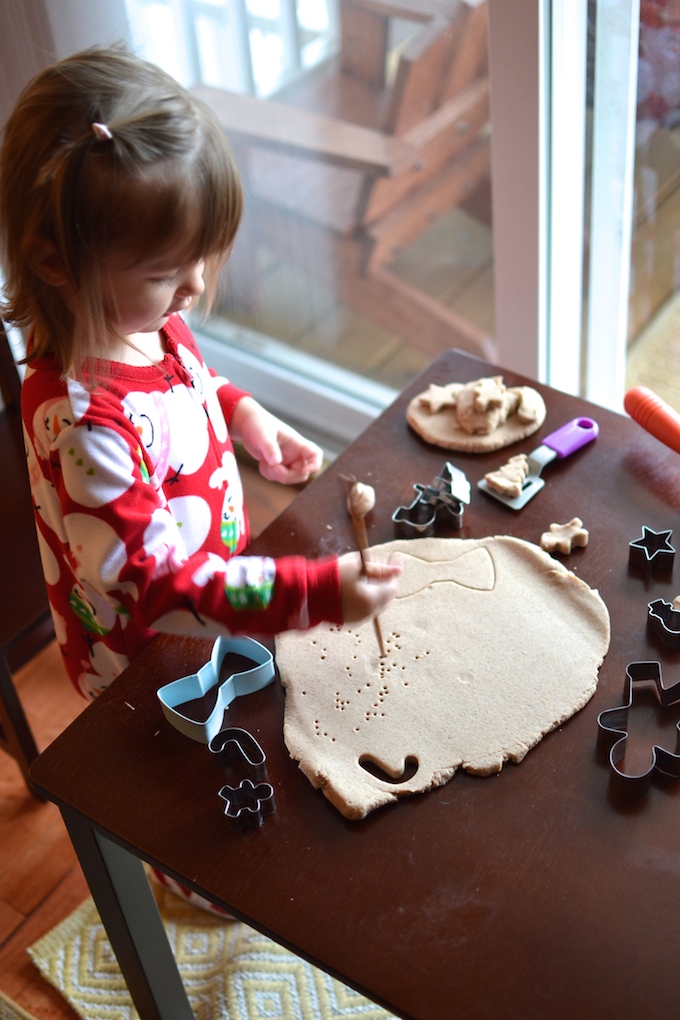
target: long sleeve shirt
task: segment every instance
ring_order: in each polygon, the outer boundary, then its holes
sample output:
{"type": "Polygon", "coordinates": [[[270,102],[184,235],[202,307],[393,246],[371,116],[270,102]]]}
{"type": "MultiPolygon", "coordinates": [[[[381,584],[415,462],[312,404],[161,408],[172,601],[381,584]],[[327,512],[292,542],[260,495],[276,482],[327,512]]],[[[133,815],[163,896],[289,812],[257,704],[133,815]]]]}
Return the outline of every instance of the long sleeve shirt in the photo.
{"type": "Polygon", "coordinates": [[[36,359],[28,366],[23,387],[22,408],[29,471],[42,563],[57,637],[70,678],[85,696],[94,697],[112,681],[159,632],[207,636],[251,633],[272,634],[289,629],[305,629],[323,620],[342,623],[337,559],[272,558],[242,555],[250,535],[241,482],[229,433],[232,414],[244,392],[206,367],[188,326],[175,314],[163,329],[167,352],[160,365],[136,366],[113,362],[102,363],[98,385],[90,387],[71,378],[61,379],[57,361],[49,356],[36,359]]]}

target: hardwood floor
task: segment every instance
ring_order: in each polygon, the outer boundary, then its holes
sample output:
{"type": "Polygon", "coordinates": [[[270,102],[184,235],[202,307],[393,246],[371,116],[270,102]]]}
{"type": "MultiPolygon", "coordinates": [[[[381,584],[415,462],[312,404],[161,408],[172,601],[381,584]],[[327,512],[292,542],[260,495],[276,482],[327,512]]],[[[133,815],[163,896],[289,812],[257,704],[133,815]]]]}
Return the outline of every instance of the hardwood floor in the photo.
{"type": "MultiPolygon", "coordinates": [[[[57,809],[54,805],[43,803],[28,793],[14,760],[0,751],[0,989],[39,1020],[77,1020],[77,1015],[39,973],[25,950],[67,916],[90,894],[57,809]]],[[[67,679],[56,644],[52,642],[32,659],[15,677],[21,699],[40,748],[47,746],[87,705],[67,679]]],[[[264,481],[253,467],[242,465],[242,474],[253,534],[257,534],[292,501],[297,491],[264,481]]]]}

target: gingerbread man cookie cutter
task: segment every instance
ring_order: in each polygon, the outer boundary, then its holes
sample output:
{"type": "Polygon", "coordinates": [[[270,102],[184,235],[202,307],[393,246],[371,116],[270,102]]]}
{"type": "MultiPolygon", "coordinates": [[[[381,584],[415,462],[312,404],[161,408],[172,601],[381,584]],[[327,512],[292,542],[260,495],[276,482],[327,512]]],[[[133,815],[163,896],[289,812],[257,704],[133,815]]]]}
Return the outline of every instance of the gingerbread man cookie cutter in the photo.
{"type": "Polygon", "coordinates": [[[222,787],[218,794],[224,801],[224,813],[230,828],[234,831],[242,831],[247,828],[259,828],[263,823],[264,818],[269,816],[275,812],[274,788],[268,783],[259,783],[255,785],[251,779],[245,779],[236,787],[226,785],[222,787]]]}
{"type": "Polygon", "coordinates": [[[598,746],[609,750],[609,762],[613,776],[634,793],[644,793],[649,786],[654,773],[658,772],[673,779],[680,779],[680,722],[676,723],[676,750],[672,752],[656,744],[651,745],[652,759],[650,767],[642,772],[634,774],[625,771],[620,765],[625,758],[628,735],[628,721],[629,711],[633,705],[637,688],[651,683],[661,706],[665,708],[680,702],[680,680],[666,688],[663,682],[660,662],[655,661],[633,662],[627,666],[624,694],[626,701],[624,705],[603,711],[598,716],[598,746]]]}

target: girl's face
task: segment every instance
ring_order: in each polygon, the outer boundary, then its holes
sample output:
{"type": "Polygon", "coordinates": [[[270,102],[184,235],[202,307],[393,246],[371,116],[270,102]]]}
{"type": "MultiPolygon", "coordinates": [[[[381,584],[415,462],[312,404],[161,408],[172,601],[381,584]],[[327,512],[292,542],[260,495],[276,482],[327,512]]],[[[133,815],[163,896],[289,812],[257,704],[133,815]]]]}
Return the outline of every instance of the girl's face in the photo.
{"type": "Polygon", "coordinates": [[[153,333],[162,328],[173,313],[187,310],[195,298],[201,295],[205,288],[203,277],[205,265],[204,260],[187,263],[165,256],[130,267],[110,267],[105,277],[107,314],[111,325],[123,336],[129,337],[137,333],[153,333]]]}

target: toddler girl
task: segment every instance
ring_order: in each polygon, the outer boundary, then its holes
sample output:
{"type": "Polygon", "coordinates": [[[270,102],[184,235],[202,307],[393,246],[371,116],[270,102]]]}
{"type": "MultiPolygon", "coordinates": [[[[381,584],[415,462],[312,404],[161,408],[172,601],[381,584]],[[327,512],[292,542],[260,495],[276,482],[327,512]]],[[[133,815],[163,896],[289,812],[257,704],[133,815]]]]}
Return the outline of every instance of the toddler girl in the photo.
{"type": "Polygon", "coordinates": [[[269,480],[302,483],[321,466],[321,450],[267,412],[248,394],[207,368],[182,315],[206,287],[213,298],[218,273],[229,255],[241,213],[241,187],[224,134],[211,111],[158,68],[118,48],[89,50],[62,61],[37,76],[24,90],[7,124],[0,159],[0,206],[7,318],[29,334],[22,405],[30,477],[40,549],[57,638],[71,680],[85,697],[96,697],[159,632],[212,636],[246,633],[269,634],[319,623],[355,621],[381,612],[396,594],[397,565],[374,565],[371,579],[363,578],[358,554],[314,560],[243,556],[250,532],[231,440],[240,440],[269,480]]]}
{"type": "Polygon", "coordinates": [[[394,595],[396,566],[375,567],[375,579],[362,578],[358,555],[312,561],[240,556],[248,541],[248,524],[231,439],[240,439],[267,479],[300,483],[321,466],[320,449],[268,413],[247,394],[208,369],[181,315],[204,290],[204,275],[213,294],[218,270],[229,254],[241,212],[241,188],[224,134],[210,111],[161,70],[119,49],[79,53],[42,73],[26,87],[7,125],[0,160],[0,220],[3,230],[7,319],[31,330],[22,402],[31,482],[44,570],[59,643],[70,678],[85,696],[96,696],[160,631],[207,636],[238,633],[266,633],[362,618],[382,610],[394,595]]]}

